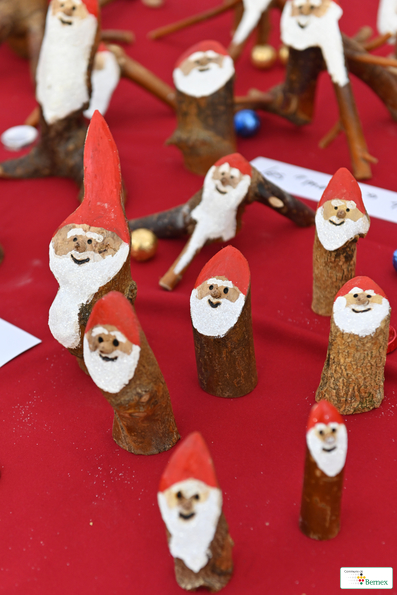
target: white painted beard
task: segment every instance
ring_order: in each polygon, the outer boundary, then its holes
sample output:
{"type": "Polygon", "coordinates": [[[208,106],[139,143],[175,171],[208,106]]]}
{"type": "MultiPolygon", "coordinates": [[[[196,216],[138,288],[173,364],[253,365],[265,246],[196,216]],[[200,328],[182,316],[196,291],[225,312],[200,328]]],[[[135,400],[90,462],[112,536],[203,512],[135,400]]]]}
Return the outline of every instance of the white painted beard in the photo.
{"type": "Polygon", "coordinates": [[[315,221],[316,229],[319,240],[325,249],[329,251],[335,250],[345,245],[348,241],[361,234],[365,235],[369,231],[370,223],[368,217],[365,215],[355,222],[350,219],[344,219],[342,225],[334,225],[328,220],[324,219],[323,212],[325,207],[319,207],[315,216],[315,221]]]}
{"type": "Polygon", "coordinates": [[[97,29],[97,19],[90,13],[85,19],[75,19],[72,25],[63,25],[56,15],[52,15],[50,6],[47,16],[45,33],[41,49],[36,76],[36,98],[42,107],[44,117],[47,123],[51,124],[82,108],[89,100],[87,84],[87,69],[97,29]]]}
{"type": "Polygon", "coordinates": [[[50,242],[50,268],[60,286],[57,294],[49,312],[49,327],[54,337],[66,348],[75,348],[80,344],[79,310],[82,305],[89,302],[100,288],[108,282],[120,271],[128,256],[129,250],[128,244],[124,242],[114,256],[109,256],[103,259],[98,255],[91,252],[78,253],[74,251],[64,256],[56,256],[52,242],[50,242]],[[81,265],[76,265],[71,258],[71,253],[80,259],[92,258],[92,261],[81,265]]]}
{"type": "Polygon", "coordinates": [[[341,331],[354,334],[363,337],[374,334],[379,327],[381,323],[389,313],[390,309],[389,301],[385,298],[382,299],[382,304],[372,303],[370,311],[357,313],[352,311],[350,307],[346,307],[346,299],[343,295],[335,300],[333,308],[333,316],[335,324],[341,331]]]}
{"type": "Polygon", "coordinates": [[[272,0],[243,0],[244,10],[243,16],[233,36],[232,42],[237,45],[245,41],[259,21],[260,18],[263,12],[267,8],[271,1],[272,0]]]}
{"type": "MultiPolygon", "coordinates": [[[[165,497],[162,492],[158,492],[158,503],[162,517],[170,534],[169,548],[173,557],[181,559],[189,569],[196,573],[207,564],[211,556],[209,548],[215,534],[222,507],[222,492],[217,488],[209,488],[209,496],[205,502],[197,503],[195,507],[196,514],[193,518],[186,521],[180,518],[178,507],[169,508],[165,497]]],[[[187,482],[180,482],[181,487],[187,482]]],[[[186,480],[189,482],[193,480],[186,480]]]]}
{"type": "Polygon", "coordinates": [[[232,302],[226,299],[214,300],[220,302],[219,306],[215,308],[211,307],[208,301],[209,297],[207,296],[201,299],[197,298],[197,289],[193,289],[190,300],[190,307],[192,323],[195,329],[203,335],[221,338],[236,324],[244,306],[245,302],[245,296],[241,293],[236,301],[232,302]]]}
{"type": "Polygon", "coordinates": [[[326,444],[321,440],[318,437],[315,432],[315,427],[311,428],[306,434],[307,445],[312,456],[321,470],[329,477],[335,477],[344,468],[347,452],[347,442],[348,442],[346,426],[339,423],[337,437],[336,441],[326,444]],[[330,452],[325,452],[322,447],[331,448],[336,445],[336,448],[330,452]]]}
{"type": "Polygon", "coordinates": [[[395,35],[397,31],[397,0],[380,0],[378,11],[377,22],[377,26],[378,30],[382,35],[389,33],[393,34],[393,37],[388,40],[389,43],[395,43],[396,38],[395,35]]]}
{"type": "Polygon", "coordinates": [[[223,188],[219,180],[217,182],[222,191],[227,190],[227,194],[220,194],[216,189],[216,181],[211,178],[214,170],[214,166],[210,168],[205,178],[201,202],[191,213],[191,217],[197,222],[192,235],[189,241],[188,247],[175,269],[175,274],[179,274],[191,261],[195,255],[204,245],[209,240],[220,239],[227,241],[235,236],[236,232],[236,216],[238,207],[244,199],[249,189],[251,179],[249,175],[244,175],[238,186],[234,189],[230,186],[223,188]]]}
{"type": "Polygon", "coordinates": [[[141,348],[137,345],[133,345],[131,353],[129,355],[119,350],[113,351],[110,358],[118,358],[114,361],[104,361],[99,354],[99,350],[91,351],[86,337],[84,337],[83,346],[84,344],[84,361],[92,379],[99,388],[107,392],[114,394],[120,392],[121,389],[125,387],[134,375],[139,359],[141,348]]]}
{"type": "Polygon", "coordinates": [[[91,80],[92,82],[92,93],[89,108],[83,112],[85,117],[90,119],[95,111],[96,109],[103,115],[105,115],[114,91],[119,83],[120,75],[120,69],[115,56],[112,52],[106,51],[100,52],[104,60],[104,67],[101,69],[93,69],[91,80]]]}
{"type": "Polygon", "coordinates": [[[211,63],[207,64],[208,70],[201,72],[195,67],[188,75],[184,75],[180,68],[175,68],[173,72],[173,78],[175,86],[179,91],[187,95],[199,98],[211,95],[223,87],[231,78],[235,73],[233,59],[229,56],[223,56],[222,68],[215,63],[211,63]]]}
{"type": "Polygon", "coordinates": [[[292,4],[289,0],[286,4],[281,17],[281,37],[283,42],[297,50],[303,50],[312,47],[320,47],[329,73],[333,82],[342,87],[349,83],[349,79],[345,64],[343,44],[338,22],[343,13],[342,9],[333,1],[326,13],[321,17],[317,17],[312,15],[295,17],[291,15],[292,9],[292,4]],[[299,26],[298,19],[300,23],[303,27],[299,26]]]}

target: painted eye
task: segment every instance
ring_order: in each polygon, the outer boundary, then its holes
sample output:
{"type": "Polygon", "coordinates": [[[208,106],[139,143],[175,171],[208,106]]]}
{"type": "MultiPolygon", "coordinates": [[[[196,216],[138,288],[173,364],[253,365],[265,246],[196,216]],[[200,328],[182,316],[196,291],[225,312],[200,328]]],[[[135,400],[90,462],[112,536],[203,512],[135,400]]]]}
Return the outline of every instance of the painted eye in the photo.
{"type": "Polygon", "coordinates": [[[200,498],[199,494],[195,494],[194,497],[195,500],[199,500],[200,498]]]}
{"type": "Polygon", "coordinates": [[[373,297],[371,294],[366,295],[367,298],[369,299],[373,297]]]}
{"type": "Polygon", "coordinates": [[[183,497],[183,496],[181,491],[178,491],[176,495],[177,498],[180,499],[183,497]]]}
{"type": "Polygon", "coordinates": [[[319,434],[322,435],[324,434],[324,432],[321,428],[321,430],[319,430],[319,434]]]}
{"type": "Polygon", "coordinates": [[[350,212],[350,209],[348,208],[346,208],[346,212],[350,212]]]}
{"type": "Polygon", "coordinates": [[[354,294],[353,297],[356,298],[358,297],[358,294],[354,294]]]}
{"type": "Polygon", "coordinates": [[[88,239],[87,243],[90,244],[92,244],[92,240],[90,239],[88,239]]]}
{"type": "Polygon", "coordinates": [[[100,336],[98,338],[98,342],[101,343],[105,340],[100,336]]]}
{"type": "Polygon", "coordinates": [[[113,340],[113,344],[115,347],[119,346],[119,341],[116,339],[113,340]]]}
{"type": "Polygon", "coordinates": [[[333,434],[334,433],[336,432],[336,428],[333,427],[331,430],[333,434]]]}
{"type": "Polygon", "coordinates": [[[77,237],[74,237],[73,240],[75,243],[77,241],[77,237]]]}
{"type": "Polygon", "coordinates": [[[77,9],[76,8],[74,5],[72,8],[73,11],[77,9]]]}
{"type": "Polygon", "coordinates": [[[223,291],[225,295],[226,294],[228,293],[228,288],[227,287],[225,288],[224,289],[223,291]]]}
{"type": "Polygon", "coordinates": [[[209,288],[209,290],[213,290],[213,285],[210,285],[209,288]]]}
{"type": "Polygon", "coordinates": [[[338,210],[338,207],[334,207],[334,210],[338,210]]]}

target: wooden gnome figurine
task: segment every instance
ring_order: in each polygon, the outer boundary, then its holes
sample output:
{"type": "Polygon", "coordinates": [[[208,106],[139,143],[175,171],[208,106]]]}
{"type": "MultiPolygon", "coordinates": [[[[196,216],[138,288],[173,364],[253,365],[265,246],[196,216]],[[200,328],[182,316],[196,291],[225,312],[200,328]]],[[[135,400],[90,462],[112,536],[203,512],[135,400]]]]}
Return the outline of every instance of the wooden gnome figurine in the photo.
{"type": "Polygon", "coordinates": [[[250,281],[250,271],[247,261],[237,248],[229,246],[220,251],[208,261],[197,278],[190,300],[190,307],[197,367],[200,386],[205,391],[218,397],[241,397],[252,391],[257,383],[257,374],[252,329],[250,281]]]}
{"type": "Polygon", "coordinates": [[[177,92],[176,96],[178,127],[166,144],[174,144],[182,151],[186,168],[199,175],[205,175],[210,167],[220,158],[233,152],[237,149],[234,129],[234,100],[233,96],[234,76],[234,66],[233,61],[223,46],[215,41],[203,41],[191,47],[179,58],[173,73],[173,78],[177,92]]]}
{"type": "Polygon", "coordinates": [[[40,125],[41,135],[39,143],[25,156],[3,162],[0,166],[0,178],[34,178],[52,176],[71,177],[80,187],[83,179],[83,149],[87,126],[82,113],[88,106],[91,93],[91,74],[93,59],[99,38],[99,13],[97,0],[51,0],[48,9],[45,32],[36,73],[36,97],[41,109],[40,125]]]}
{"type": "Polygon", "coordinates": [[[370,227],[370,221],[363,202],[360,188],[356,181],[347,169],[341,168],[334,175],[326,188],[318,205],[316,215],[316,230],[313,251],[313,292],[312,309],[315,313],[325,316],[331,316],[335,296],[343,284],[355,276],[357,242],[360,237],[365,237],[370,227]]]}
{"type": "Polygon", "coordinates": [[[268,20],[267,10],[272,3],[272,0],[242,0],[243,8],[243,12],[242,17],[235,31],[230,45],[228,49],[230,55],[235,60],[240,56],[245,44],[255,27],[259,25],[257,45],[265,44],[270,30],[270,24],[268,20]],[[264,20],[263,24],[260,22],[264,20]]]}
{"type": "MultiPolygon", "coordinates": [[[[397,4],[396,0],[380,0],[378,10],[377,21],[377,25],[378,31],[382,34],[391,34],[390,43],[396,44],[397,22],[397,4]]],[[[397,55],[395,50],[395,55],[397,55]]]]}
{"type": "Polygon", "coordinates": [[[160,285],[165,289],[172,290],[181,279],[185,271],[196,255],[206,243],[218,240],[227,241],[235,237],[241,226],[241,218],[246,205],[256,201],[268,206],[303,227],[313,224],[315,215],[310,208],[264,178],[242,155],[235,153],[220,159],[209,170],[205,178],[203,188],[185,204],[163,212],[129,221],[130,230],[142,228],[149,229],[159,238],[179,237],[187,234],[191,237],[180,255],[160,281],[160,285]]]}
{"type": "Polygon", "coordinates": [[[62,224],[55,233],[50,244],[50,268],[60,286],[49,313],[49,325],[53,336],[77,358],[84,370],[82,338],[87,321],[95,302],[111,290],[121,291],[133,304],[136,296],[136,283],[131,279],[130,264],[130,235],[121,201],[122,189],[119,159],[116,145],[105,121],[99,112],[95,112],[88,130],[84,153],[84,201],[62,224]]]}
{"type": "Polygon", "coordinates": [[[168,390],[159,366],[142,330],[130,302],[120,292],[112,291],[96,302],[86,326],[84,341],[84,360],[90,376],[114,409],[113,436],[116,443],[126,450],[135,454],[151,455],[170,449],[179,439],[179,434],[176,426],[168,390]]]}
{"type": "Polygon", "coordinates": [[[299,524],[302,532],[312,539],[323,540],[334,538],[340,530],[340,514],[344,469],[347,451],[347,430],[342,418],[333,405],[326,401],[322,401],[313,406],[308,419],[306,437],[306,454],[303,489],[299,524]]]}
{"type": "Polygon", "coordinates": [[[222,493],[219,487],[210,453],[204,440],[199,432],[192,432],[179,446],[172,455],[160,481],[158,500],[161,514],[166,526],[169,549],[175,560],[175,575],[179,586],[187,590],[195,590],[202,585],[212,592],[217,592],[229,582],[233,571],[232,552],[233,542],[229,534],[228,526],[222,510],[222,493]]]}
{"type": "Polygon", "coordinates": [[[384,369],[389,336],[390,308],[389,302],[381,288],[368,277],[358,276],[346,283],[339,291],[334,302],[329,341],[328,351],[322,374],[321,381],[316,393],[316,402],[324,399],[332,403],[342,415],[369,411],[380,406],[384,395],[384,369]]]}

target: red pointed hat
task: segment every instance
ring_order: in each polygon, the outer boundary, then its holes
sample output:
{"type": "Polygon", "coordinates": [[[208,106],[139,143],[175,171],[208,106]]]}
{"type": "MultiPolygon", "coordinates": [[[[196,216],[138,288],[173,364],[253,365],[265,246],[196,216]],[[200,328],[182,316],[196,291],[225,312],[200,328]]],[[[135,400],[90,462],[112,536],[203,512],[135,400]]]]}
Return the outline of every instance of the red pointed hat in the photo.
{"type": "Polygon", "coordinates": [[[175,68],[177,68],[191,55],[196,52],[206,52],[211,50],[220,55],[229,56],[228,52],[224,46],[218,42],[213,40],[206,40],[198,43],[192,46],[188,49],[180,56],[175,65],[175,68]]]}
{"type": "Polygon", "coordinates": [[[86,327],[85,332],[86,333],[96,326],[102,326],[106,324],[115,326],[132,344],[140,346],[140,326],[134,310],[129,302],[124,295],[116,291],[112,291],[96,302],[93,308],[86,327]]]}
{"type": "Polygon", "coordinates": [[[94,15],[97,19],[99,13],[98,0],[82,0],[82,3],[84,3],[89,13],[94,15]]]}
{"type": "Polygon", "coordinates": [[[225,277],[246,296],[250,283],[250,269],[247,261],[240,251],[232,246],[227,246],[221,250],[208,261],[201,271],[197,279],[194,287],[195,289],[204,282],[214,277],[221,276],[225,277]]]}
{"type": "Polygon", "coordinates": [[[321,400],[318,404],[315,404],[312,408],[308,419],[306,431],[308,432],[311,429],[318,423],[328,424],[334,422],[340,424],[344,424],[343,419],[335,407],[329,402],[325,400],[321,400]]]}
{"type": "Polygon", "coordinates": [[[108,230],[115,233],[126,243],[130,243],[130,236],[127,223],[121,201],[122,188],[119,157],[116,145],[108,127],[102,115],[96,110],[91,120],[87,133],[84,151],[84,198],[81,204],[61,225],[58,229],[69,224],[84,224],[108,230]]]}
{"type": "Polygon", "coordinates": [[[345,283],[342,287],[337,293],[334,301],[339,297],[347,295],[352,289],[356,287],[360,288],[364,292],[372,289],[377,295],[381,295],[382,297],[387,299],[387,297],[383,290],[371,279],[365,276],[357,276],[345,283]]]}
{"type": "Polygon", "coordinates": [[[97,49],[97,53],[100,52],[105,52],[105,51],[109,52],[110,51],[107,46],[104,42],[100,42],[98,47],[97,49]]]}
{"type": "Polygon", "coordinates": [[[252,169],[251,165],[242,155],[238,153],[234,153],[221,158],[213,166],[218,167],[225,163],[228,163],[230,167],[238,169],[243,175],[247,175],[252,176],[252,169]]]}
{"type": "Polygon", "coordinates": [[[359,186],[356,180],[350,172],[345,168],[340,168],[331,179],[326,188],[318,204],[317,209],[323,206],[325,202],[335,199],[349,201],[351,200],[355,202],[357,207],[361,213],[366,214],[366,210],[362,198],[362,194],[359,186]]]}
{"type": "Polygon", "coordinates": [[[160,481],[159,491],[163,492],[175,484],[189,479],[193,479],[201,481],[210,487],[219,487],[210,453],[206,444],[202,436],[199,432],[193,432],[177,447],[170,459],[164,471],[160,481]]]}

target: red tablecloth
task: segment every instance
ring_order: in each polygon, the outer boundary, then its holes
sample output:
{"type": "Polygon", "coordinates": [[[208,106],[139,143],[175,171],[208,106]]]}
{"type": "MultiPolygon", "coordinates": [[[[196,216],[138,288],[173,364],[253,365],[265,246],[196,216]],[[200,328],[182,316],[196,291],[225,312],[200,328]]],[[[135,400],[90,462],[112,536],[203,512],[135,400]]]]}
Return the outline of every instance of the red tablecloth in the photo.
{"type": "MultiPolygon", "coordinates": [[[[156,283],[183,247],[183,240],[161,241],[156,259],[144,264],[132,263],[132,274],[138,285],[137,313],[168,384],[181,437],[200,429],[210,448],[224,496],[224,510],[234,542],[235,573],[224,594],[338,594],[340,566],[393,566],[396,561],[397,431],[397,351],[387,357],[384,401],[378,410],[345,418],[350,436],[342,506],[342,527],[339,536],[327,543],[312,541],[299,532],[298,523],[305,448],[305,426],[319,381],[328,343],[329,321],[311,312],[311,259],[314,229],[299,229],[269,209],[256,204],[246,211],[242,233],[232,242],[249,260],[252,276],[252,309],[259,382],[252,394],[233,401],[206,395],[198,385],[189,312],[189,296],[197,274],[220,245],[205,246],[174,293],[163,292],[156,283]]],[[[131,455],[114,444],[111,434],[113,411],[91,380],[80,371],[74,358],[54,340],[47,326],[48,311],[58,287],[48,267],[48,246],[54,230],[77,206],[77,188],[67,179],[0,181],[0,240],[7,254],[0,268],[0,316],[41,338],[43,343],[1,368],[0,593],[28,595],[113,594],[169,595],[179,593],[156,499],[159,480],[170,453],[147,457],[131,455]]],[[[127,216],[135,217],[183,203],[201,187],[202,179],[184,170],[179,151],[163,144],[175,128],[175,117],[171,110],[128,81],[120,82],[106,117],[119,149],[123,174],[128,193],[127,216]]],[[[170,0],[158,11],[147,9],[139,1],[121,0],[103,9],[103,26],[133,29],[138,41],[126,51],[172,85],[172,64],[189,45],[207,37],[229,44],[230,14],[153,43],[145,38],[149,30],[216,4],[213,0],[205,0],[198,5],[170,0]]],[[[314,124],[300,129],[274,115],[261,114],[261,130],[253,139],[239,140],[239,150],[249,159],[262,155],[333,174],[341,166],[351,167],[343,134],[326,150],[317,149],[318,140],[337,122],[337,107],[329,77],[324,73],[319,88],[314,124]]],[[[397,127],[381,102],[360,81],[354,81],[354,90],[370,152],[380,160],[373,168],[372,184],[397,191],[396,143],[397,127]]],[[[36,104],[27,64],[3,45],[0,52],[0,130],[21,123],[36,104]]],[[[373,218],[368,238],[358,244],[357,272],[376,279],[396,308],[397,273],[392,266],[392,253],[397,247],[396,226],[373,218]]],[[[270,72],[259,72],[250,65],[248,47],[237,65],[236,93],[243,94],[251,87],[266,89],[284,78],[281,65],[270,72]]],[[[340,27],[350,35],[363,25],[376,25],[375,0],[348,0],[340,27]]],[[[274,14],[274,41],[278,43],[278,14],[274,14]]],[[[10,158],[10,153],[0,149],[0,159],[10,158]]]]}

